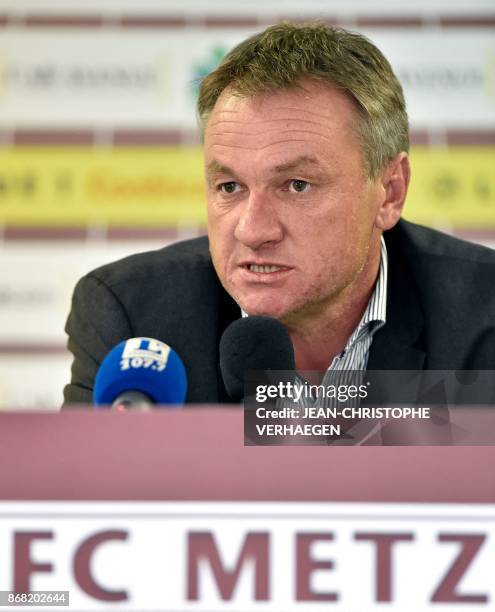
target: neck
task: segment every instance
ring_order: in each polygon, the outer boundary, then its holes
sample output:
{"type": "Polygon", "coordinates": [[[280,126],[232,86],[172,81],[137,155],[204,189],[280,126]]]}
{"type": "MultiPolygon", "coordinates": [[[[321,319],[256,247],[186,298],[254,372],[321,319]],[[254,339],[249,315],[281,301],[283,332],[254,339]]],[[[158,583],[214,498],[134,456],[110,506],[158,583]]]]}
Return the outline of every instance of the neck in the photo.
{"type": "Polygon", "coordinates": [[[322,308],[321,304],[315,305],[313,312],[305,312],[303,316],[292,315],[281,321],[286,325],[294,347],[296,369],[300,371],[309,370],[323,372],[327,370],[335,356],[341,353],[345,347],[349,338],[359,323],[365,311],[373,291],[378,276],[380,263],[380,242],[377,248],[370,252],[366,264],[353,282],[346,287],[330,302],[322,308]]]}

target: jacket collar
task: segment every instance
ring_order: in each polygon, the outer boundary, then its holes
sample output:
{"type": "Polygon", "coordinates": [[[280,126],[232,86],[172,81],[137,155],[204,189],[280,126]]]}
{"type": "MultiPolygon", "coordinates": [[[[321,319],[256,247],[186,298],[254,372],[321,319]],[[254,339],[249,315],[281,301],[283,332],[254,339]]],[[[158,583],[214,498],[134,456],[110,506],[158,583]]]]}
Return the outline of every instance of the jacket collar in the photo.
{"type": "Polygon", "coordinates": [[[415,283],[407,262],[401,252],[399,231],[392,230],[384,234],[389,256],[389,269],[387,295],[387,323],[375,333],[371,347],[367,370],[419,370],[423,368],[426,355],[423,344],[424,319],[415,283]]]}

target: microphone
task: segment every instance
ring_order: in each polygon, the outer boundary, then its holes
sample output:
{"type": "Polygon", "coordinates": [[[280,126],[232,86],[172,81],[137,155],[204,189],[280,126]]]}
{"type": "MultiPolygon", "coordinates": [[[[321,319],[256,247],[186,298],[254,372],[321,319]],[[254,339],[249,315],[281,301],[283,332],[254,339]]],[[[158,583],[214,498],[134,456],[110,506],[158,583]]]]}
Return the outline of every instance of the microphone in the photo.
{"type": "Polygon", "coordinates": [[[226,328],[220,340],[220,367],[223,380],[227,393],[234,402],[240,402],[244,396],[244,379],[246,370],[295,370],[295,362],[293,346],[287,330],[280,322],[273,318],[265,316],[249,316],[235,321],[226,328]]]}
{"type": "Polygon", "coordinates": [[[163,342],[152,338],[136,337],[122,342],[113,348],[103,360],[95,378],[94,395],[94,403],[97,409],[111,405],[114,410],[124,411],[130,408],[137,409],[150,409],[154,404],[183,405],[187,390],[187,379],[184,365],[178,354],[169,346],[163,342]]]}

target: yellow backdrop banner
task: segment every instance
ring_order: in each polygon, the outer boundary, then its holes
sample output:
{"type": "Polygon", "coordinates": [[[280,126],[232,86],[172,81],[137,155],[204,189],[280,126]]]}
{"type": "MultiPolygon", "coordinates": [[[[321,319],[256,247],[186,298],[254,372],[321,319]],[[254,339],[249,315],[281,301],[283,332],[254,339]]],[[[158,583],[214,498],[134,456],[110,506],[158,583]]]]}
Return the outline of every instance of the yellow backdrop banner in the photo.
{"type": "MultiPolygon", "coordinates": [[[[205,225],[206,219],[201,148],[197,147],[171,147],[14,147],[0,148],[0,224],[10,226],[78,226],[97,225],[127,227],[173,227],[185,225],[205,225]]],[[[416,147],[411,151],[412,179],[405,214],[406,218],[423,224],[449,228],[495,228],[495,147],[468,147],[442,148],[416,147]]]]}

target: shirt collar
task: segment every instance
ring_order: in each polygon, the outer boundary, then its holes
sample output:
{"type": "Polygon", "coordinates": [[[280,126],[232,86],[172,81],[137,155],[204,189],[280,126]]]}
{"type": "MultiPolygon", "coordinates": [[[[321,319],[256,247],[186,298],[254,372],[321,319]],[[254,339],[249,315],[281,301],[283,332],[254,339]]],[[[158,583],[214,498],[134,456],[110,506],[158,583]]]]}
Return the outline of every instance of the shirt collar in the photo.
{"type": "Polygon", "coordinates": [[[365,311],[359,323],[351,335],[346,345],[345,351],[360,337],[365,334],[370,334],[372,335],[386,323],[387,297],[388,273],[388,255],[385,243],[382,235],[381,240],[381,248],[380,267],[378,276],[374,290],[369,300],[365,311]]]}

